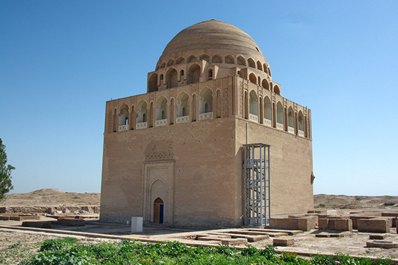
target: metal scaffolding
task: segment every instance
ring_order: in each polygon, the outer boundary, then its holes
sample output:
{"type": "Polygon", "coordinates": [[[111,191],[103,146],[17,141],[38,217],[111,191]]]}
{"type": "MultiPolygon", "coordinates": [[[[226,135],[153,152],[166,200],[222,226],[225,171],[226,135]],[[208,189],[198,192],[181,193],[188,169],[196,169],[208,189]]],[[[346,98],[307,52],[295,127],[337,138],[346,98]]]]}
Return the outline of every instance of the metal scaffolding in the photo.
{"type": "Polygon", "coordinates": [[[270,212],[270,145],[258,143],[254,144],[247,144],[243,145],[244,153],[243,183],[244,187],[244,225],[249,226],[264,226],[269,224],[270,212]]]}

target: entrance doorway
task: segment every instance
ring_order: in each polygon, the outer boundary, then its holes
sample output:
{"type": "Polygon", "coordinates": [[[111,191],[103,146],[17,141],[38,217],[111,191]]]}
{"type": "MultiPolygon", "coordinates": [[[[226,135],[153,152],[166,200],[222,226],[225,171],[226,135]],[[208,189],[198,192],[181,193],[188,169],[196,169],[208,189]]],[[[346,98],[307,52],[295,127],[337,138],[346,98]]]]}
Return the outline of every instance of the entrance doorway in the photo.
{"type": "Polygon", "coordinates": [[[160,198],[156,198],[154,202],[154,207],[153,222],[156,224],[163,224],[164,220],[164,204],[162,199],[160,198]]]}

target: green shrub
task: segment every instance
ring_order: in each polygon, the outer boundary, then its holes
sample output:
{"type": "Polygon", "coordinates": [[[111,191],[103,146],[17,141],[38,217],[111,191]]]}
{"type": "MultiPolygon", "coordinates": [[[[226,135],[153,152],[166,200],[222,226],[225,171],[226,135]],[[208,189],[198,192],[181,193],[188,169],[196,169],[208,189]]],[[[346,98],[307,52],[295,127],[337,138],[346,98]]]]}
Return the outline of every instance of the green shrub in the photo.
{"type": "Polygon", "coordinates": [[[335,265],[336,263],[335,259],[333,257],[327,256],[314,256],[311,260],[311,265],[335,265]]]}
{"type": "Polygon", "coordinates": [[[78,240],[75,238],[64,238],[60,239],[56,239],[46,240],[42,243],[40,250],[41,251],[58,251],[67,247],[70,247],[74,245],[78,240]]]}
{"type": "Polygon", "coordinates": [[[250,246],[246,249],[240,250],[225,246],[209,247],[189,247],[184,244],[176,242],[161,243],[155,244],[146,244],[129,241],[124,241],[116,243],[80,244],[76,239],[70,238],[64,238],[44,241],[38,253],[23,264],[30,265],[63,264],[78,264],[82,265],[89,264],[154,264],[175,264],[198,265],[215,264],[220,265],[241,264],[294,265],[298,264],[307,265],[335,265],[337,260],[340,265],[349,264],[349,265],[392,264],[387,260],[378,260],[377,263],[367,259],[357,259],[342,255],[338,255],[336,258],[323,256],[316,256],[310,259],[301,258],[296,255],[287,253],[279,254],[275,254],[275,249],[271,246],[261,250],[250,246]]]}

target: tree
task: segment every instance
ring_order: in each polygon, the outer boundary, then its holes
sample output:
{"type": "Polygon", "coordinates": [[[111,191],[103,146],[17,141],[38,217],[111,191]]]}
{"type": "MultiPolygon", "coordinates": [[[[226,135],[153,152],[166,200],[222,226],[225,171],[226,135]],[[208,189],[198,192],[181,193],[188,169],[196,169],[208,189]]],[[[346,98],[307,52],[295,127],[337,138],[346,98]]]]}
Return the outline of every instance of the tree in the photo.
{"type": "Polygon", "coordinates": [[[15,169],[14,167],[8,164],[7,163],[7,158],[5,145],[3,143],[1,137],[0,140],[0,200],[4,199],[4,195],[8,192],[13,189],[13,187],[11,179],[11,171],[15,169]]]}

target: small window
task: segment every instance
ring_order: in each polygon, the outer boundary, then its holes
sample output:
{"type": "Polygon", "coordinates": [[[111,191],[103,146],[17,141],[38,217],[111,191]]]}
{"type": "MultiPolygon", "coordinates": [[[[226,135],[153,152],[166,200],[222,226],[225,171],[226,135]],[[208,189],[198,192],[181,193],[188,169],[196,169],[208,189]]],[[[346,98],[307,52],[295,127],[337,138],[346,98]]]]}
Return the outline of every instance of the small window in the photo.
{"type": "Polygon", "coordinates": [[[181,76],[184,76],[184,70],[181,70],[180,73],[181,76]]]}
{"type": "Polygon", "coordinates": [[[208,71],[208,80],[212,80],[213,78],[213,71],[214,70],[210,69],[208,71]]]}

